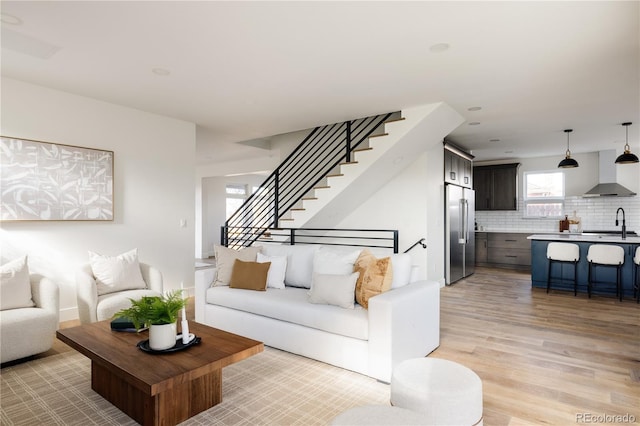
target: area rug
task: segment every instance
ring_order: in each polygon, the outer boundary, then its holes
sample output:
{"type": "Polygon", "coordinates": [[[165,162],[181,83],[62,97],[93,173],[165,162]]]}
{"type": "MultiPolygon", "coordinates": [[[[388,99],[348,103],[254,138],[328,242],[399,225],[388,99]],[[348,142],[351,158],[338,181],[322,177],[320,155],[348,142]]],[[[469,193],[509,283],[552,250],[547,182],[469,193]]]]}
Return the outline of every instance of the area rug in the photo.
{"type": "MultiPolygon", "coordinates": [[[[309,359],[266,347],[264,352],[223,369],[223,399],[222,403],[185,421],[182,425],[326,425],[338,414],[352,407],[370,404],[389,404],[389,386],[368,377],[309,359]]],[[[90,360],[74,351],[64,353],[5,368],[0,371],[0,425],[137,425],[134,421],[93,391],[90,386],[90,360]]]]}

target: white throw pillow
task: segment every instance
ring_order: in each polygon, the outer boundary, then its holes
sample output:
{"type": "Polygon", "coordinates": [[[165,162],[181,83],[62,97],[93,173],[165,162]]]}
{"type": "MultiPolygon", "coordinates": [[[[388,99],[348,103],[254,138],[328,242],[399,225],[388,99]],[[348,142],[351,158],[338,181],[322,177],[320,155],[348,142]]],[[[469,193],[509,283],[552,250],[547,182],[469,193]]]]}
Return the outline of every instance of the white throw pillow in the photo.
{"type": "Polygon", "coordinates": [[[230,282],[233,268],[236,259],[245,262],[255,262],[257,255],[262,248],[258,246],[247,247],[239,250],[237,250],[222,246],[214,245],[214,250],[216,262],[216,277],[212,286],[228,286],[230,282]]]}
{"type": "Polygon", "coordinates": [[[344,275],[353,273],[354,269],[354,265],[361,251],[361,250],[352,251],[347,253],[336,251],[324,247],[315,253],[313,263],[313,274],[327,274],[344,275]]]}
{"type": "Polygon", "coordinates": [[[264,244],[262,247],[262,253],[269,256],[287,256],[287,266],[285,276],[285,284],[291,286],[306,288],[310,288],[311,284],[313,269],[313,261],[315,252],[319,249],[319,246],[313,245],[294,245],[272,244],[264,244]]]}
{"type": "Polygon", "coordinates": [[[147,287],[141,272],[137,254],[137,249],[133,249],[114,257],[102,255],[89,251],[90,264],[94,277],[96,278],[97,290],[98,295],[102,295],[126,290],[143,289],[147,287]]]}
{"type": "Polygon", "coordinates": [[[391,288],[394,289],[401,287],[410,283],[412,274],[412,260],[410,255],[405,253],[400,254],[394,254],[390,256],[392,265],[393,273],[393,277],[392,281],[391,288]]]}
{"type": "Polygon", "coordinates": [[[287,260],[287,256],[268,256],[258,252],[257,257],[257,262],[262,263],[271,262],[268,273],[267,280],[267,287],[279,289],[284,289],[285,285],[284,281],[286,272],[287,260]]]}
{"type": "Polygon", "coordinates": [[[355,299],[355,291],[356,281],[360,273],[356,272],[346,275],[324,274],[313,274],[312,287],[309,293],[309,302],[316,304],[326,304],[338,306],[343,308],[354,309],[355,299]]]}
{"type": "Polygon", "coordinates": [[[27,256],[22,257],[11,261],[0,267],[0,310],[32,307],[35,305],[32,299],[31,288],[27,260],[27,256]]]}

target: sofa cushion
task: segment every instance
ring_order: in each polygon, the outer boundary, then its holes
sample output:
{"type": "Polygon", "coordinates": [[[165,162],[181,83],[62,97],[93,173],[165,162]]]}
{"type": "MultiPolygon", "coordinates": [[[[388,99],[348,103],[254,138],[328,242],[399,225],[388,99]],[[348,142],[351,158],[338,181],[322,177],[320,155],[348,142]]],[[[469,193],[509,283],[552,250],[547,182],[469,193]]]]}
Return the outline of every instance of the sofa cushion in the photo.
{"type": "Polygon", "coordinates": [[[282,290],[269,288],[264,292],[241,291],[227,287],[210,287],[206,293],[205,299],[207,303],[247,312],[336,334],[363,340],[368,340],[368,311],[358,305],[353,309],[345,309],[331,305],[309,303],[306,289],[302,288],[288,287],[282,290]]]}
{"type": "Polygon", "coordinates": [[[271,262],[266,262],[262,263],[256,262],[244,262],[236,258],[233,268],[229,286],[232,288],[252,290],[265,291],[267,287],[267,276],[271,262]]]}
{"type": "Polygon", "coordinates": [[[361,251],[359,250],[345,252],[338,250],[334,250],[329,247],[323,247],[315,252],[313,262],[313,274],[325,274],[346,275],[354,272],[354,265],[361,251]]]}
{"type": "Polygon", "coordinates": [[[319,274],[314,272],[311,288],[309,292],[309,302],[316,304],[326,304],[338,306],[342,308],[354,309],[354,296],[356,281],[359,275],[359,272],[344,275],[328,274],[319,274]]]}
{"type": "Polygon", "coordinates": [[[356,301],[366,309],[368,308],[368,302],[370,298],[389,290],[391,287],[393,275],[393,271],[390,257],[386,257],[379,259],[374,256],[369,250],[365,249],[361,253],[356,262],[354,268],[355,271],[359,272],[359,277],[357,281],[355,291],[356,301]]]}
{"type": "Polygon", "coordinates": [[[31,287],[27,259],[27,255],[6,263],[0,267],[0,310],[32,307],[35,305],[32,299],[31,287]]]}
{"type": "Polygon", "coordinates": [[[116,256],[107,256],[89,251],[89,256],[92,272],[96,280],[97,290],[98,295],[100,295],[127,290],[146,288],[146,284],[142,276],[138,259],[137,249],[133,249],[129,251],[116,256]]]}
{"type": "Polygon", "coordinates": [[[306,288],[310,288],[312,278],[314,254],[319,248],[319,246],[313,245],[292,245],[270,244],[265,244],[262,246],[262,253],[268,256],[287,256],[287,265],[285,275],[285,284],[289,286],[301,287],[306,288]]]}
{"type": "Polygon", "coordinates": [[[216,277],[213,286],[228,286],[231,279],[232,272],[234,263],[236,259],[247,262],[255,262],[257,257],[257,253],[260,252],[260,247],[249,247],[237,250],[222,246],[214,245],[214,250],[216,262],[216,277]]]}
{"type": "Polygon", "coordinates": [[[257,257],[257,262],[263,263],[266,262],[270,262],[267,278],[267,287],[282,289],[285,289],[285,278],[287,262],[287,256],[268,256],[258,252],[257,257]]]}

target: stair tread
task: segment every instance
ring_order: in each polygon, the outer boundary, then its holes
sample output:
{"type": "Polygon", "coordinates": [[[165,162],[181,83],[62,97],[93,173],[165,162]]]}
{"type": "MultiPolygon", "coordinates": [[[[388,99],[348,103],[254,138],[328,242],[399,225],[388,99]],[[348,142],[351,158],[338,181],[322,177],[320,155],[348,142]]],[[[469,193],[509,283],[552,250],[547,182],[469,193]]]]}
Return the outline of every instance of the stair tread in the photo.
{"type": "Polygon", "coordinates": [[[352,152],[359,152],[364,151],[373,150],[372,146],[367,148],[361,148],[353,150],[352,152]]]}
{"type": "Polygon", "coordinates": [[[369,136],[369,139],[379,137],[386,136],[389,134],[387,133],[383,133],[381,134],[369,136]]]}
{"type": "Polygon", "coordinates": [[[332,174],[330,175],[325,176],[327,177],[340,177],[345,175],[343,174],[332,174]]]}
{"type": "Polygon", "coordinates": [[[356,161],[353,161],[349,162],[343,162],[338,165],[343,165],[358,164],[358,162],[356,161]]]}
{"type": "Polygon", "coordinates": [[[312,189],[327,189],[331,187],[329,186],[317,186],[312,189]]]}
{"type": "Polygon", "coordinates": [[[400,121],[406,120],[405,119],[404,117],[400,117],[400,118],[391,119],[384,122],[384,124],[389,123],[400,121]]]}
{"type": "Polygon", "coordinates": [[[301,208],[291,208],[290,211],[304,211],[307,209],[301,208]]]}
{"type": "Polygon", "coordinates": [[[302,200],[316,200],[319,198],[315,197],[308,197],[306,198],[302,198],[302,200]]]}
{"type": "Polygon", "coordinates": [[[295,219],[291,218],[282,218],[278,220],[282,221],[292,221],[295,219]]]}

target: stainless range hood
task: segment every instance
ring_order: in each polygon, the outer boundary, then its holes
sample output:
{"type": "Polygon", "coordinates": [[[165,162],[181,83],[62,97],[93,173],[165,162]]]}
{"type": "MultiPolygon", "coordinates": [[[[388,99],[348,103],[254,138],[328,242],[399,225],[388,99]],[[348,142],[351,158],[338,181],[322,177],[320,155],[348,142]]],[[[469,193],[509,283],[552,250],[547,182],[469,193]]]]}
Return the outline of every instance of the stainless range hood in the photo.
{"type": "Polygon", "coordinates": [[[594,187],[585,193],[584,197],[617,196],[633,196],[637,194],[617,183],[617,174],[615,161],[616,157],[616,151],[614,150],[599,151],[599,183],[594,187]]]}

